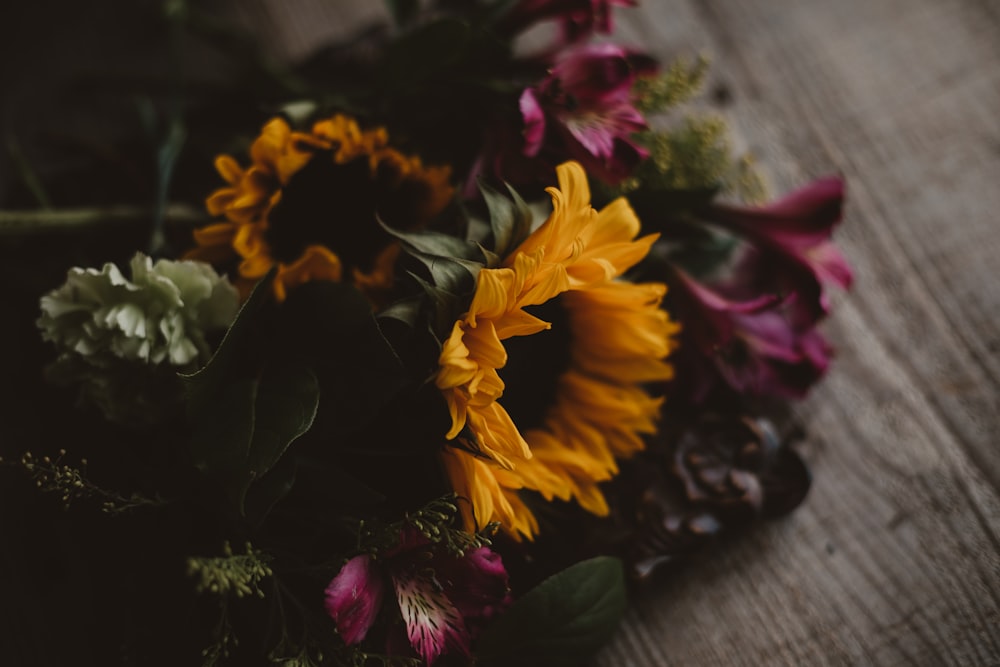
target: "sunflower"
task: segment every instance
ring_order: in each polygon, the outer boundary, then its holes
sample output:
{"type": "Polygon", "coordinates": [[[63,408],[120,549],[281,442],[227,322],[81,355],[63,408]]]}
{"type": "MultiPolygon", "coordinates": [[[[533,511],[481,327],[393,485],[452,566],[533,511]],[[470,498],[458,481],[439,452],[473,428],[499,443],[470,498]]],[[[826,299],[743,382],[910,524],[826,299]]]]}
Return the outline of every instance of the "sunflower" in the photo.
{"type": "Polygon", "coordinates": [[[679,329],[659,306],[667,288],[660,283],[634,284],[616,279],[647,255],[657,235],[636,238],[641,225],[626,200],[619,198],[600,211],[592,209],[586,176],[580,164],[569,162],[557,168],[559,187],[548,189],[553,205],[552,215],[497,268],[480,270],[469,310],[454,325],[442,348],[436,382],[449,406],[453,426],[446,436],[457,445],[445,448],[442,459],[455,491],[470,501],[464,516],[470,528],[498,520],[511,535],[530,538],[538,532],[538,522],[517,492],[527,488],[547,499],[574,500],[594,515],[604,516],[610,510],[598,485],[618,473],[616,461],[644,448],[642,435],[654,433],[662,399],[649,396],[644,386],[672,378],[672,368],[665,360],[673,345],[672,336],[679,329]]]}
{"type": "Polygon", "coordinates": [[[376,222],[376,214],[393,227],[410,230],[421,226],[443,209],[453,195],[448,167],[425,167],[418,157],[408,156],[391,147],[385,128],[362,130],[354,119],[340,114],[314,124],[310,132],[293,131],[285,120],[276,118],[267,123],[250,148],[251,165],[245,168],[227,154],[217,157],[215,167],[228,185],[213,192],[205,202],[209,213],[226,219],[206,226],[193,233],[197,246],[188,256],[216,263],[239,256],[238,272],[247,287],[277,265],[274,289],[279,300],[284,299],[288,287],[312,280],[340,281],[346,270],[358,288],[373,298],[393,285],[392,267],[399,248],[376,222]]]}

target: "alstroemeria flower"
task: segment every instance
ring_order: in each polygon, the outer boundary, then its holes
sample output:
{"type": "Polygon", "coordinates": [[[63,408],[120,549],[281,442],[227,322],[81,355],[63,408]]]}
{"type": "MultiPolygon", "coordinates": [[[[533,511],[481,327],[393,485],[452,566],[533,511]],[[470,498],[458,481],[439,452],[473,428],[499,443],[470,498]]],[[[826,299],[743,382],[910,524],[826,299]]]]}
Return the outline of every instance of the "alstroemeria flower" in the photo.
{"type": "MultiPolygon", "coordinates": [[[[685,323],[684,340],[698,349],[703,358],[728,385],[740,393],[755,395],[775,395],[800,399],[828,368],[832,349],[816,328],[817,318],[802,317],[809,310],[797,308],[797,302],[809,298],[795,291],[782,298],[772,293],[745,295],[731,283],[710,286],[699,282],[679,268],[675,267],[677,294],[681,312],[680,320],[685,323]]],[[[695,394],[707,392],[707,378],[701,377],[695,394]]]]}
{"type": "Polygon", "coordinates": [[[647,129],[646,120],[633,103],[632,88],[637,77],[655,73],[657,65],[650,57],[612,44],[592,44],[571,52],[551,70],[551,74],[537,86],[525,90],[520,99],[520,110],[525,124],[523,154],[555,162],[571,159],[577,160],[592,174],[611,184],[617,183],[628,176],[649,153],[631,138],[634,133],[647,129]]]}
{"type": "MultiPolygon", "coordinates": [[[[852,272],[846,260],[831,240],[833,229],[841,221],[844,195],[844,182],[836,176],[817,180],[777,201],[760,208],[714,205],[701,212],[705,219],[730,229],[800,265],[807,267],[821,284],[835,284],[845,289],[849,288],[853,280],[852,272]]],[[[820,304],[824,313],[829,311],[828,295],[820,293],[820,304]]]]}
{"type": "Polygon", "coordinates": [[[559,24],[561,36],[557,43],[563,45],[578,43],[595,33],[609,34],[613,31],[612,7],[616,6],[629,7],[637,5],[637,0],[520,0],[510,11],[501,24],[501,29],[509,34],[516,34],[538,22],[555,21],[559,24]]]}
{"type": "Polygon", "coordinates": [[[402,531],[400,546],[377,558],[369,554],[358,555],[348,561],[326,589],[326,610],[333,619],[342,638],[349,645],[358,644],[366,638],[385,600],[387,590],[394,592],[410,645],[430,666],[443,653],[458,653],[469,656],[471,640],[483,624],[509,604],[508,577],[499,555],[486,546],[470,550],[460,557],[447,552],[412,529],[402,531]]]}

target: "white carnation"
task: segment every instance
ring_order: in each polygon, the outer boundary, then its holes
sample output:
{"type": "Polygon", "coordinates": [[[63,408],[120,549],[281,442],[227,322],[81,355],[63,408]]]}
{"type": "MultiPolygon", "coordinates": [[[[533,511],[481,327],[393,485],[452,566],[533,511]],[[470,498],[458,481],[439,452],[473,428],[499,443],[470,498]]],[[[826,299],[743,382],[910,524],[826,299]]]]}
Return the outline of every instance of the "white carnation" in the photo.
{"type": "Polygon", "coordinates": [[[44,339],[54,342],[66,353],[77,355],[98,366],[115,359],[184,367],[206,361],[211,353],[205,333],[226,327],[234,318],[238,309],[238,293],[226,278],[220,276],[207,264],[195,261],[153,260],[138,252],[130,262],[131,279],[126,279],[116,265],[107,262],[100,270],[89,268],[72,268],[67,275],[67,282],[40,299],[42,315],[38,322],[44,339]]]}

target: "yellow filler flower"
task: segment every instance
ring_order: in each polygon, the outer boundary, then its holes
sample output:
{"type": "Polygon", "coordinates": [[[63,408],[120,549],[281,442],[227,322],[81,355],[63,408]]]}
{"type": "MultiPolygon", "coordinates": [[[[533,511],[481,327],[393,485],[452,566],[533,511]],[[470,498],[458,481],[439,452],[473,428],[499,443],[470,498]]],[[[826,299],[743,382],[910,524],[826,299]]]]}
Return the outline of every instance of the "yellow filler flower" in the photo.
{"type": "Polygon", "coordinates": [[[659,306],[667,289],[662,283],[637,284],[615,280],[647,254],[657,235],[636,238],[641,224],[625,199],[619,198],[598,212],[591,207],[587,178],[580,164],[571,161],[557,168],[559,187],[548,189],[554,207],[551,216],[496,269],[481,269],[469,311],[456,323],[442,350],[436,383],[448,402],[453,424],[446,437],[469,440],[460,446],[445,448],[442,459],[455,491],[470,501],[463,514],[469,529],[497,520],[514,536],[530,538],[538,532],[538,522],[518,494],[521,489],[536,491],[546,499],[574,500],[595,515],[604,516],[610,511],[598,484],[618,474],[616,458],[626,457],[644,448],[642,435],[654,433],[662,399],[649,396],[644,385],[671,379],[673,368],[665,361],[678,327],[659,306]],[[498,371],[511,372],[530,355],[516,387],[506,387],[498,371]],[[535,350],[528,349],[537,338],[540,346],[535,350]]]}
{"type": "Polygon", "coordinates": [[[393,265],[399,246],[376,223],[376,214],[391,226],[407,230],[418,228],[443,209],[453,195],[448,167],[425,167],[418,157],[408,156],[389,146],[385,128],[362,130],[354,119],[340,114],[314,124],[310,133],[293,131],[281,117],[268,122],[250,148],[251,164],[245,169],[229,155],[219,155],[214,164],[228,185],[217,190],[205,201],[209,213],[226,219],[194,231],[197,246],[188,256],[218,263],[238,255],[244,291],[277,264],[274,291],[279,300],[284,299],[288,287],[317,279],[339,281],[346,270],[359,288],[373,298],[391,287],[393,265]]]}

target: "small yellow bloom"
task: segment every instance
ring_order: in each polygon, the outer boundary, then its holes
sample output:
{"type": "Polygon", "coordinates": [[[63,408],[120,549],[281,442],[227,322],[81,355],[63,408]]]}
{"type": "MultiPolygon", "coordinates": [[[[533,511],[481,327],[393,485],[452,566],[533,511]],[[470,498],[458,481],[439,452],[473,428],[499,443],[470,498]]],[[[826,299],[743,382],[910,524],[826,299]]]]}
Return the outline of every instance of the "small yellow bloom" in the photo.
{"type": "Polygon", "coordinates": [[[449,440],[471,431],[475,439],[464,447],[447,447],[442,458],[455,491],[471,502],[464,516],[470,528],[498,520],[511,535],[530,538],[539,531],[537,521],[517,492],[523,489],[535,491],[546,499],[574,500],[595,515],[606,515],[609,507],[598,485],[618,473],[616,459],[643,449],[642,435],[654,433],[662,399],[648,396],[643,384],[671,379],[672,367],[666,362],[677,327],[659,306],[667,288],[661,284],[634,284],[616,280],[646,255],[657,235],[636,238],[641,225],[625,199],[617,199],[599,212],[592,209],[585,172],[576,162],[558,167],[559,188],[548,188],[553,204],[553,214],[511,254],[500,268],[480,270],[470,309],[455,325],[442,349],[436,381],[448,404],[452,420],[449,440]],[[569,339],[568,364],[556,380],[552,404],[543,406],[541,422],[520,430],[501,403],[505,387],[499,371],[509,363],[504,341],[516,336],[532,336],[553,326],[525,309],[555,301],[566,313],[565,329],[569,339]]]}

